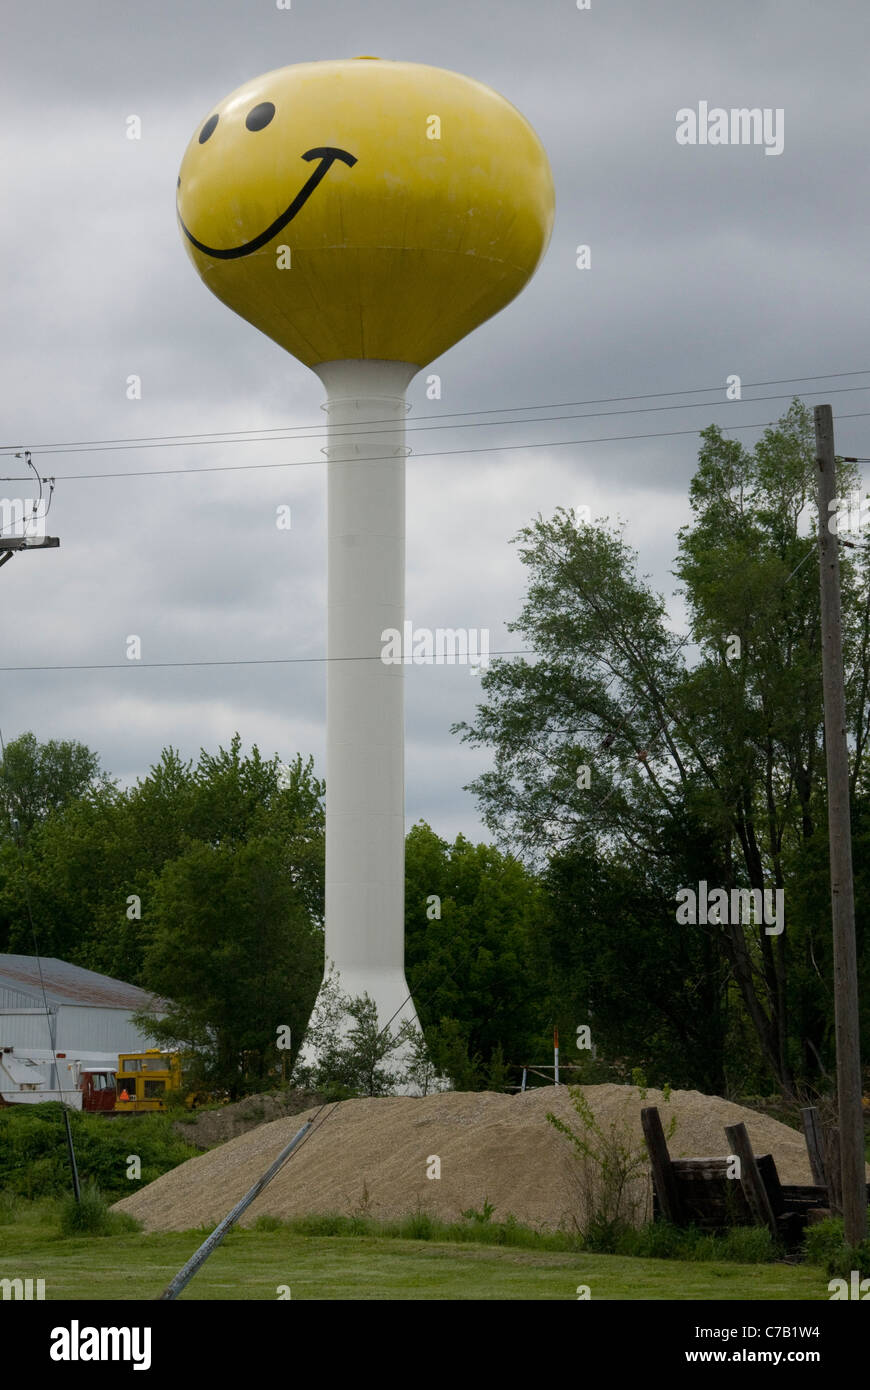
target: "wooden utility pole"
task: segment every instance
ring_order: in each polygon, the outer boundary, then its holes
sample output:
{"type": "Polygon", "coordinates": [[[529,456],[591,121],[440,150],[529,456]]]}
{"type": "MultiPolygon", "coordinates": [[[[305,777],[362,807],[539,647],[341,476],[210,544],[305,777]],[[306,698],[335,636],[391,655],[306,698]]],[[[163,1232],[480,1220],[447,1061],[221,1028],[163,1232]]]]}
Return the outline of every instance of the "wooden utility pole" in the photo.
{"type": "MultiPolygon", "coordinates": [[[[38,498],[32,500],[32,515],[25,516],[24,503],[19,501],[20,511],[19,519],[24,533],[19,537],[4,537],[0,529],[0,567],[9,562],[17,552],[33,549],[59,548],[60,542],[59,538],[42,536],[37,525],[36,534],[32,534],[32,525],[46,516],[55,484],[55,478],[42,478],[32,461],[31,451],[24,450],[15,454],[15,458],[23,458],[33,477],[23,476],[0,477],[0,482],[35,482],[40,490],[38,498]],[[47,482],[50,486],[49,498],[45,510],[41,510],[43,499],[43,486],[47,482]]],[[[8,499],[4,499],[0,506],[5,516],[9,508],[8,499]]],[[[12,503],[13,512],[16,504],[12,503]]]]}
{"type": "Polygon", "coordinates": [[[61,545],[58,537],[27,537],[14,538],[0,538],[0,568],[11,559],[16,552],[37,549],[57,548],[61,545]]]}
{"type": "Polygon", "coordinates": [[[830,508],[836,494],[833,419],[831,405],[815,406],[816,459],[819,472],[818,499],[818,531],[821,601],[821,626],[833,940],[836,1052],[843,1211],[846,1244],[857,1245],[866,1235],[867,1192],[865,1174],[856,954],[849,790],[849,774],[841,620],[839,546],[837,535],[837,508],[830,508]]]}

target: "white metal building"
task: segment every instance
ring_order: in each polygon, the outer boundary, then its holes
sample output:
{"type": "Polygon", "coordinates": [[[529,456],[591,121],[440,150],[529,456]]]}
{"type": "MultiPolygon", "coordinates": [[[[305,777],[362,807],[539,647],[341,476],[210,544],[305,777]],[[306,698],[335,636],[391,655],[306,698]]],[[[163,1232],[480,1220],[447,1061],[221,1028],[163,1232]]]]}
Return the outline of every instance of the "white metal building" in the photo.
{"type": "Polygon", "coordinates": [[[132,1021],[132,1013],[147,1008],[161,1015],[166,1003],[138,987],[53,958],[0,954],[0,1047],[14,1047],[17,1053],[65,1052],[70,1055],[103,1054],[143,1050],[155,1045],[132,1021]]]}

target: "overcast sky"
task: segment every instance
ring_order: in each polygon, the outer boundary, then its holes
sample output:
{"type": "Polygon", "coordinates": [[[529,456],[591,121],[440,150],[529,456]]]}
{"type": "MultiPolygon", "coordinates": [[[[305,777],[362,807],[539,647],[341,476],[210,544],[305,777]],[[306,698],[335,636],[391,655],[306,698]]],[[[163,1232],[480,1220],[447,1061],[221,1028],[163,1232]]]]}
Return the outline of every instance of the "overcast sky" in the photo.
{"type": "MultiPolygon", "coordinates": [[[[582,12],[573,0],[296,0],[284,11],[272,0],[151,0],[146,4],[8,0],[4,15],[0,229],[4,286],[0,443],[32,448],[39,472],[58,476],[48,529],[62,548],[15,558],[0,570],[1,668],[123,664],[123,670],[0,670],[0,726],[5,737],[77,738],[99,751],[105,769],[127,784],[145,773],[168,743],[192,757],[240,735],[267,755],[313,754],[323,774],[326,675],[323,664],[149,667],[147,663],[323,656],[326,639],[324,438],[46,453],[44,445],[322,424],[323,389],[315,375],[222,306],[201,284],[182,247],[174,211],[177,169],[189,139],[221,97],[257,74],[287,64],[368,54],[456,69],[494,87],[530,120],[550,154],[558,215],[548,255],[521,297],[428,369],[442,375],[442,401],[426,401],[424,373],[410,387],[411,417],[677,392],[662,399],[590,406],[589,413],[681,404],[679,409],[470,428],[468,415],[456,428],[409,435],[408,492],[407,612],[416,625],[489,628],[493,649],[519,645],[503,628],[521,606],[525,574],[509,539],[536,514],[573,504],[624,519],[644,571],[670,597],[676,529],[684,522],[700,427],[762,425],[781,415],[793,393],[835,406],[840,452],[870,455],[870,350],[867,346],[867,62],[870,16],[865,0],[751,0],[725,5],[596,0],[582,12]],[[676,112],[708,106],[783,109],[784,147],[678,145],[676,112]],[[288,462],[301,466],[185,476],[158,471],[288,462]],[[669,437],[558,445],[556,441],[671,432],[669,437]],[[125,661],[127,635],[142,637],[142,663],[125,661]],[[738,373],[744,401],[726,401],[725,378],[738,373]],[[292,531],[275,528],[276,506],[292,506],[292,531]],[[125,398],[130,374],[142,377],[142,400],[125,398]],[[591,269],[575,268],[578,244],[591,246],[591,269]],[[141,140],[127,139],[128,116],[141,118],[141,140]]],[[[489,764],[489,754],[460,745],[448,726],[474,714],[476,680],[462,666],[410,668],[406,686],[406,823],[425,817],[441,835],[485,837],[466,783],[489,764]]],[[[0,474],[19,476],[20,464],[4,458],[0,474]]],[[[670,601],[674,625],[682,631],[680,599],[670,601]]],[[[26,491],[2,481],[0,497],[26,491]]],[[[735,435],[751,446],[759,428],[735,435]]]]}

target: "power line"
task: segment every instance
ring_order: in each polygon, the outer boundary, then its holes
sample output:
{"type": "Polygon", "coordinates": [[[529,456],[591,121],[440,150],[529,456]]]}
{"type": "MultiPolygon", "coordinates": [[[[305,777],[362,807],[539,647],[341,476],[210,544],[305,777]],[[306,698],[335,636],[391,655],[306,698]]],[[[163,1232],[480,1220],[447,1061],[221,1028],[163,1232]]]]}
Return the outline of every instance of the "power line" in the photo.
{"type": "MultiPolygon", "coordinates": [[[[236,666],[253,666],[299,664],[323,664],[330,661],[382,661],[381,655],[364,656],[250,659],[225,659],[194,661],[145,662],[132,660],[120,663],[39,665],[33,666],[0,666],[0,673],[37,671],[46,672],[53,671],[155,669],[236,666]]],[[[534,655],[540,654],[530,649],[505,649],[487,653],[491,656],[534,655]]],[[[404,665],[442,665],[449,667],[465,665],[461,663],[428,661],[400,663],[404,665]]]]}
{"type": "MultiPolygon", "coordinates": [[[[167,438],[151,443],[128,442],[64,448],[33,448],[42,455],[62,453],[68,454],[171,448],[186,448],[207,445],[213,447],[266,442],[306,441],[311,438],[324,436],[325,428],[319,427],[316,436],[274,431],[247,435],[243,439],[216,434],[211,437],[167,438]]],[[[705,409],[721,405],[722,401],[698,401],[621,410],[532,417],[515,420],[473,421],[463,424],[416,425],[412,423],[385,422],[396,432],[411,433],[446,429],[451,430],[510,427],[530,423],[546,423],[580,419],[594,420],[618,416],[692,409],[705,409]]],[[[377,422],[366,422],[377,427],[362,429],[357,425],[337,426],[333,437],[343,437],[342,430],[354,436],[390,433],[390,428],[379,428],[377,422]]],[[[857,386],[818,390],[804,395],[826,395],[870,390],[870,383],[857,386]]],[[[746,404],[788,399],[792,392],[748,398],[726,404],[746,404]]]]}
{"type": "MultiPolygon", "coordinates": [[[[210,431],[138,437],[121,437],[113,439],[52,442],[28,446],[33,450],[45,452],[69,452],[89,449],[94,451],[115,447],[179,447],[189,440],[207,443],[229,442],[236,436],[250,436],[239,442],[258,442],[257,436],[275,435],[284,438],[293,438],[285,432],[307,430],[322,434],[325,426],[319,424],[227,431],[210,431]]],[[[507,406],[472,411],[440,412],[414,417],[415,421],[454,419],[483,415],[559,409],[590,405],[613,404],[631,401],[662,399],[666,396],[721,393],[722,382],[703,388],[681,388],[668,391],[603,398],[590,398],[578,401],[507,406]]],[[[742,383],[740,389],[746,389],[799,382],[839,379],[852,375],[869,375],[870,369],[856,369],[852,371],[742,383]]],[[[687,409],[719,404],[721,400],[708,402],[685,402],[660,409],[687,409]]],[[[854,386],[846,388],[831,388],[830,394],[866,389],[870,386],[854,386]]],[[[0,455],[26,447],[12,444],[0,447],[0,455]]],[[[643,409],[636,411],[598,412],[609,415],[647,413],[643,409]]],[[[739,403],[749,404],[751,400],[782,399],[783,395],[753,398],[739,403]]],[[[366,423],[395,425],[393,418],[366,423]]],[[[496,424],[517,424],[523,421],[492,421],[496,424]]],[[[442,424],[428,428],[460,428],[456,426],[442,424]]],[[[417,429],[416,424],[412,422],[406,428],[417,429]]]]}
{"type": "MultiPolygon", "coordinates": [[[[290,467],[322,465],[323,459],[287,460],[264,464],[212,465],[200,468],[154,469],[131,472],[110,472],[85,475],[58,475],[58,481],[78,481],[210,473],[236,471],[259,471],[290,467]]],[[[684,430],[597,438],[580,440],[536,441],[519,444],[504,444],[455,450],[437,450],[410,454],[409,459],[437,458],[479,453],[555,447],[601,443],[614,441],[635,440],[699,434],[699,428],[684,430]]],[[[766,427],[775,422],[765,422],[730,427],[734,429],[752,429],[766,427]]],[[[380,458],[366,458],[365,463],[378,462],[380,458]]]]}
{"type": "MultiPolygon", "coordinates": [[[[580,439],[533,441],[516,444],[496,444],[463,449],[427,451],[409,454],[409,461],[427,458],[442,458],[475,454],[573,446],[696,435],[701,432],[701,426],[689,429],[580,439]]],[[[85,481],[166,476],[178,476],[237,471],[259,471],[302,466],[321,466],[323,459],[285,460],[264,464],[212,465],[199,468],[155,469],[126,472],[56,475],[57,481],[85,481]]],[[[729,431],[767,428],[775,426],[776,421],[766,421],[728,426],[729,431]]],[[[869,417],[869,411],[840,415],[835,418],[840,420],[869,417]]],[[[379,458],[372,457],[363,461],[367,463],[378,462],[379,458]]],[[[523,421],[518,423],[534,423],[534,421],[523,421]]],[[[394,457],[386,454],[383,459],[394,457]]]]}
{"type": "MultiPolygon", "coordinates": [[[[342,657],[267,658],[198,660],[155,662],[128,661],[120,663],[89,663],[0,667],[0,673],[107,670],[194,668],[201,667],[229,667],[304,664],[324,664],[329,661],[381,661],[380,654],[342,657]]],[[[536,649],[499,649],[488,653],[489,657],[538,656],[547,654],[536,649]]],[[[786,586],[816,550],[813,544],[783,582],[786,586]]],[[[680,640],[671,653],[673,658],[692,637],[691,629],[680,640]]],[[[620,730],[645,696],[640,695],[619,724],[620,730]]],[[[455,665],[460,663],[449,663],[403,661],[401,665],[455,665]]],[[[853,548],[860,548],[853,543],[844,540],[840,543],[853,548]]],[[[600,752],[611,744],[602,743],[595,752],[600,752]]],[[[857,462],[863,460],[853,457],[844,461],[857,462]]],[[[615,673],[607,685],[607,690],[616,678],[615,673]]],[[[614,787],[604,802],[613,794],[614,787]]],[[[658,740],[660,734],[655,736],[653,742],[658,740]]],[[[570,732],[563,730],[554,732],[570,732]]]]}
{"type": "MultiPolygon", "coordinates": [[[[44,455],[191,447],[206,445],[213,447],[263,442],[305,441],[313,437],[322,437],[326,431],[325,426],[286,426],[272,430],[219,432],[197,436],[155,436],[152,441],[127,440],[111,442],[77,443],[66,446],[32,446],[34,450],[44,455]],[[298,433],[302,429],[316,429],[315,435],[298,433]]],[[[392,430],[408,433],[446,429],[450,430],[509,427],[529,423],[545,423],[579,419],[597,419],[645,413],[705,409],[722,404],[721,400],[711,401],[684,402],[619,410],[557,415],[543,415],[516,420],[472,421],[462,424],[445,423],[429,425],[403,421],[365,422],[375,427],[362,429],[356,425],[333,426],[336,437],[343,437],[343,432],[354,435],[387,434],[392,430]]],[[[826,395],[870,390],[870,383],[856,386],[824,389],[803,393],[826,395]]],[[[725,404],[745,404],[787,399],[792,392],[742,399],[725,404]]],[[[539,406],[524,409],[550,409],[555,407],[539,406]]]]}
{"type": "MultiPolygon", "coordinates": [[[[39,490],[39,497],[26,499],[31,505],[31,516],[25,519],[23,499],[19,499],[22,503],[20,521],[15,519],[10,522],[10,526],[13,530],[17,525],[22,524],[24,538],[28,535],[28,526],[34,521],[45,520],[50,512],[55,486],[55,477],[42,478],[32,461],[30,449],[17,452],[16,457],[23,457],[26,465],[30,471],[30,475],[14,479],[0,479],[0,481],[24,481],[33,484],[34,479],[39,490]],[[43,489],[46,482],[49,486],[49,493],[47,505],[41,515],[39,510],[43,500],[43,489]]],[[[4,530],[0,527],[0,536],[4,535],[4,530]]]]}

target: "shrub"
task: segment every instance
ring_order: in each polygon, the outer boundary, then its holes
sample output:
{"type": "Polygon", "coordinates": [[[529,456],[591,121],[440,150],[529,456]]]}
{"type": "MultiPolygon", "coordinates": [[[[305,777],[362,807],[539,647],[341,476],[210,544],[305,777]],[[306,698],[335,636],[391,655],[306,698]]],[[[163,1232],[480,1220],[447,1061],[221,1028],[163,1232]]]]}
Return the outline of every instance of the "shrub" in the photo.
{"type": "Polygon", "coordinates": [[[620,1242],[620,1253],[642,1258],[671,1259],[686,1259],[689,1250],[694,1248],[700,1233],[693,1227],[683,1228],[674,1226],[664,1221],[656,1221],[648,1224],[637,1230],[632,1229],[625,1232],[620,1242]]]}
{"type": "Polygon", "coordinates": [[[429,1240],[433,1237],[434,1229],[431,1217],[426,1212],[418,1211],[413,1214],[402,1223],[402,1237],[414,1240],[429,1240]]]}
{"type": "Polygon", "coordinates": [[[807,1228],[804,1243],[804,1255],[807,1263],[825,1267],[832,1258],[842,1251],[844,1243],[844,1224],[842,1218],[833,1217],[807,1228]]]}
{"type": "Polygon", "coordinates": [[[857,1270],[859,1280],[870,1278],[870,1239],[866,1239],[857,1246],[851,1247],[841,1246],[838,1250],[830,1254],[826,1261],[826,1272],[829,1277],[839,1277],[849,1280],[852,1272],[857,1270]]]}
{"type": "Polygon", "coordinates": [[[15,1193],[8,1191],[0,1191],[0,1225],[10,1225],[16,1223],[21,1205],[21,1200],[15,1193]]]}
{"type": "Polygon", "coordinates": [[[261,1213],[257,1218],[254,1224],[254,1230],[258,1232],[274,1232],[282,1229],[284,1223],[277,1217],[271,1214],[265,1213],[261,1213]]]}
{"type": "Polygon", "coordinates": [[[353,1218],[335,1213],[326,1213],[322,1214],[314,1214],[296,1219],[293,1223],[294,1229],[301,1234],[309,1236],[328,1237],[346,1235],[352,1233],[353,1218]]]}
{"type": "Polygon", "coordinates": [[[141,1230],[141,1224],[126,1213],[112,1212],[96,1183],[89,1182],[82,1186],[80,1201],[76,1201],[71,1191],[63,1195],[59,1203],[60,1227],[64,1237],[85,1234],[104,1236],[131,1233],[141,1230]]]}
{"type": "MultiPolygon", "coordinates": [[[[198,1152],[173,1130],[171,1117],[161,1114],[113,1117],[72,1112],[70,1120],[81,1182],[94,1181],[108,1198],[117,1199],[130,1194],[198,1152]],[[127,1154],[136,1153],[141,1161],[141,1179],[127,1179],[127,1154]]],[[[61,1197],[70,1188],[70,1173],[62,1105],[54,1101],[37,1105],[13,1106],[0,1110],[0,1186],[28,1199],[44,1196],[61,1197]]]]}
{"type": "Polygon", "coordinates": [[[717,1243],[718,1252],[715,1258],[742,1263],[770,1262],[779,1258],[781,1252],[772,1232],[765,1226],[736,1226],[726,1231],[717,1243]]]}
{"type": "Polygon", "coordinates": [[[617,1254],[621,1236],[629,1229],[623,1219],[618,1217],[607,1219],[600,1216],[592,1216],[587,1219],[582,1231],[583,1237],[584,1249],[594,1253],[607,1254],[617,1254]]]}
{"type": "Polygon", "coordinates": [[[498,1073],[499,1063],[497,1057],[495,1072],[490,1065],[490,1075],[485,1075],[482,1055],[475,1050],[469,1051],[468,1025],[449,1017],[441,1017],[439,1023],[427,1026],[425,1042],[436,1076],[447,1078],[456,1091],[472,1091],[484,1089],[497,1089],[500,1084],[498,1073]]]}
{"type": "MultiPolygon", "coordinates": [[[[582,1216],[580,1226],[586,1248],[603,1253],[612,1253],[621,1235],[631,1227],[637,1226],[648,1205],[648,1190],[646,1182],[639,1182],[646,1174],[648,1159],[645,1144],[637,1144],[625,1125],[614,1119],[606,1132],[597,1121],[581,1087],[573,1086],[568,1089],[572,1104],[580,1119],[582,1128],[580,1132],[552,1113],[546,1114],[547,1121],[569,1140],[579,1161],[578,1185],[582,1216]]],[[[677,1117],[672,1117],[666,1132],[666,1138],[673,1138],[677,1117]]],[[[642,1073],[635,1069],[637,1076],[643,1081],[642,1073]]],[[[646,1089],[641,1086],[641,1098],[646,1089]]]]}
{"type": "Polygon", "coordinates": [[[484,1067],[485,1084],[487,1089],[494,1092],[506,1090],[509,1080],[509,1070],[505,1062],[502,1046],[499,1042],[492,1050],[489,1060],[484,1067]]]}
{"type": "Polygon", "coordinates": [[[366,994],[352,998],[341,991],[339,975],[330,962],[306,1031],[306,1051],[314,1060],[307,1063],[298,1055],[292,1075],[294,1085],[312,1087],[330,1100],[364,1096],[383,1096],[392,1094],[405,1083],[406,1054],[412,1053],[420,1031],[407,1019],[393,1030],[379,1026],[377,1004],[366,994]]]}
{"type": "Polygon", "coordinates": [[[484,1196],[483,1208],[479,1211],[473,1207],[465,1210],[461,1213],[464,1219],[480,1224],[484,1224],[489,1223],[495,1207],[484,1196]]]}
{"type": "Polygon", "coordinates": [[[714,1233],[703,1231],[696,1227],[676,1227],[664,1221],[656,1221],[637,1229],[624,1230],[615,1238],[613,1253],[644,1258],[673,1259],[696,1262],[701,1261],[747,1263],[771,1262],[779,1258],[780,1250],[770,1231],[765,1227],[741,1226],[714,1233]]]}
{"type": "Polygon", "coordinates": [[[357,1091],[341,1082],[337,1081],[322,1081],[319,1088],[324,1104],[343,1101],[349,1099],[357,1098],[357,1091]]]}
{"type": "Polygon", "coordinates": [[[454,1223],[441,1222],[419,1208],[398,1219],[386,1221],[356,1216],[328,1214],[289,1218],[284,1224],[289,1233],[310,1236],[365,1236],[370,1238],[427,1240],[459,1244],[507,1245],[550,1251],[577,1251],[581,1248],[576,1235],[565,1231],[540,1231],[520,1225],[514,1216],[508,1215],[504,1222],[481,1221],[454,1223]]]}

